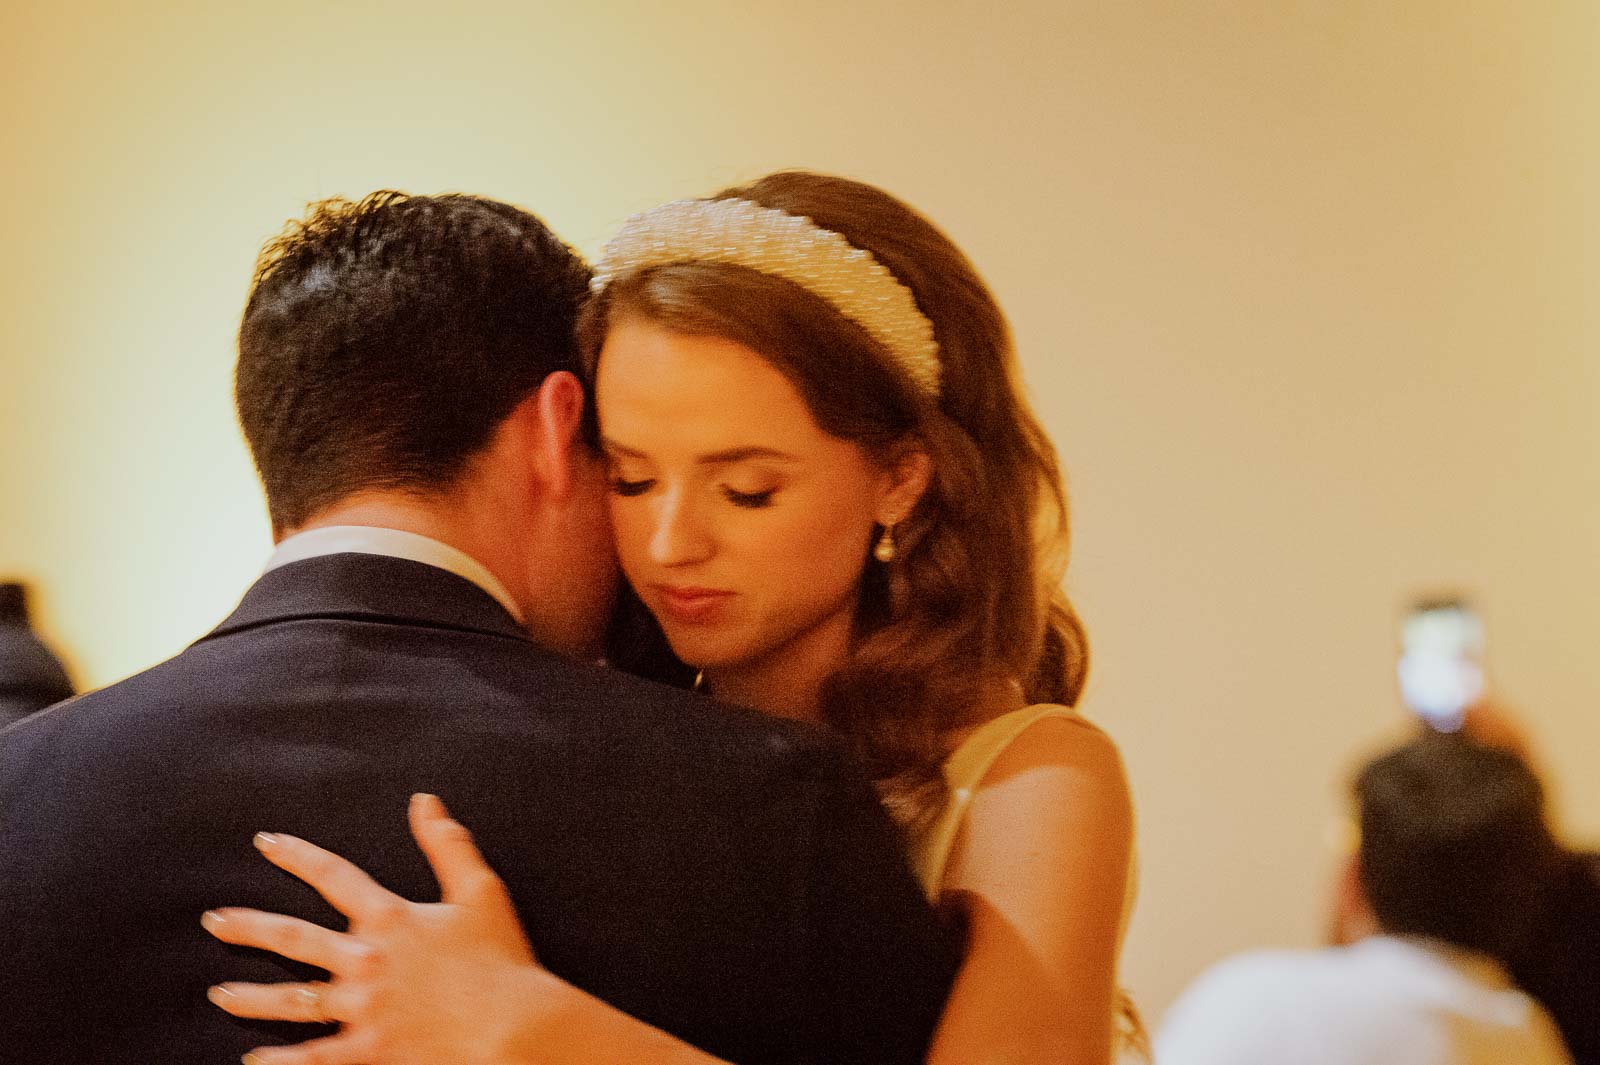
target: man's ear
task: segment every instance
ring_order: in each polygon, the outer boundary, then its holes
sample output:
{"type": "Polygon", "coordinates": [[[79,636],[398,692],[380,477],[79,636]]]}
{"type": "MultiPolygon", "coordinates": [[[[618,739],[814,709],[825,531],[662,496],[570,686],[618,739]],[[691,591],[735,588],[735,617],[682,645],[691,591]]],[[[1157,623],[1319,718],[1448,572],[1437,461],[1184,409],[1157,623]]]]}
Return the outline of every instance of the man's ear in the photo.
{"type": "Polygon", "coordinates": [[[904,521],[928,489],[933,475],[932,459],[919,441],[911,440],[897,447],[885,469],[885,474],[879,496],[876,516],[879,523],[885,525],[904,521]]]}
{"type": "Polygon", "coordinates": [[[533,453],[545,490],[557,499],[564,498],[572,489],[572,466],[575,449],[584,447],[581,437],[585,398],[582,385],[571,372],[561,371],[547,375],[534,395],[523,402],[531,405],[533,453]]]}

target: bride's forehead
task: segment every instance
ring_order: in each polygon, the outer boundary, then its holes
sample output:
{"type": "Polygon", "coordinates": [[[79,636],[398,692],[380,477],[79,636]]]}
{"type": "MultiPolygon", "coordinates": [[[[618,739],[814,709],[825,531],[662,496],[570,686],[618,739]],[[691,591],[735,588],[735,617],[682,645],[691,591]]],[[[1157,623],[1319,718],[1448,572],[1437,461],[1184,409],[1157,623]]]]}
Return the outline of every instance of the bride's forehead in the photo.
{"type": "Polygon", "coordinates": [[[765,356],[735,340],[713,335],[683,334],[649,322],[625,321],[611,330],[600,352],[598,375],[602,382],[630,383],[653,390],[695,385],[722,380],[759,388],[788,383],[765,356]]]}
{"type": "Polygon", "coordinates": [[[724,466],[750,462],[766,465],[814,464],[853,459],[854,446],[823,431],[797,393],[763,394],[742,393],[721,388],[652,388],[636,377],[608,393],[603,384],[598,398],[599,424],[607,453],[617,460],[643,460],[662,465],[724,466]]]}
{"type": "Polygon", "coordinates": [[[618,459],[638,458],[654,462],[729,465],[749,462],[786,465],[822,457],[836,441],[820,431],[802,410],[801,415],[777,417],[746,404],[725,402],[674,410],[659,406],[652,409],[633,409],[624,404],[601,408],[600,425],[606,452],[618,459]]]}
{"type": "Polygon", "coordinates": [[[653,326],[630,328],[626,325],[609,335],[598,364],[596,400],[602,420],[618,430],[631,423],[672,424],[674,431],[685,436],[728,431],[774,433],[817,430],[809,409],[793,383],[763,356],[732,340],[675,333],[653,326]]]}

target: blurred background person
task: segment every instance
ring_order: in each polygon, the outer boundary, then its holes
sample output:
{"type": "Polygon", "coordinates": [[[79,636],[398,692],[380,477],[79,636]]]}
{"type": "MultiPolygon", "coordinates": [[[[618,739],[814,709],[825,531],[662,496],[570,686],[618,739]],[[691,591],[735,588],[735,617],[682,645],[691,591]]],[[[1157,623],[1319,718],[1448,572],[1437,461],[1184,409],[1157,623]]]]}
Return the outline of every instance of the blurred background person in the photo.
{"type": "Polygon", "coordinates": [[[1557,871],[1551,880],[1551,896],[1527,949],[1512,961],[1511,973],[1518,984],[1542,1003],[1558,1025],[1576,1065],[1600,1065],[1600,853],[1562,853],[1557,871]]]}
{"type": "Polygon", "coordinates": [[[1551,877],[1564,866],[1564,854],[1547,827],[1543,787],[1525,761],[1509,751],[1485,746],[1462,735],[1429,732],[1370,762],[1353,784],[1360,838],[1340,884],[1337,925],[1350,943],[1318,950],[1254,952],[1223,961],[1203,974],[1171,1007],[1156,1043],[1156,1060],[1165,1065],[1380,1065],[1475,1065],[1493,1063],[1557,1065],[1571,1060],[1549,1015],[1534,999],[1515,987],[1507,970],[1513,961],[1527,956],[1549,912],[1551,877]]]}
{"type": "MultiPolygon", "coordinates": [[[[1401,692],[1423,735],[1432,731],[1459,732],[1480,745],[1512,752],[1542,778],[1544,762],[1518,716],[1493,699],[1484,663],[1485,637],[1484,624],[1470,600],[1456,593],[1434,594],[1416,599],[1401,624],[1401,653],[1397,669],[1401,692]]],[[[1534,996],[1551,1014],[1579,1065],[1600,1065],[1600,854],[1560,850],[1551,873],[1547,903],[1522,950],[1506,961],[1517,986],[1534,996]]],[[[1332,943],[1344,944],[1360,933],[1360,918],[1348,905],[1335,908],[1332,943]]]]}
{"type": "Polygon", "coordinates": [[[0,728],[4,728],[39,710],[72,696],[74,692],[73,686],[60,660],[44,643],[33,629],[29,615],[27,586],[18,582],[2,582],[0,586],[0,728]]]}
{"type": "MultiPolygon", "coordinates": [[[[1559,1027],[1576,1065],[1600,1065],[1600,853],[1562,850],[1551,878],[1549,899],[1524,949],[1511,961],[1510,970],[1516,984],[1540,1001],[1559,1027]]],[[[1466,712],[1462,732],[1482,745],[1506,749],[1537,766],[1532,746],[1521,723],[1501,705],[1482,702],[1466,712]]]]}

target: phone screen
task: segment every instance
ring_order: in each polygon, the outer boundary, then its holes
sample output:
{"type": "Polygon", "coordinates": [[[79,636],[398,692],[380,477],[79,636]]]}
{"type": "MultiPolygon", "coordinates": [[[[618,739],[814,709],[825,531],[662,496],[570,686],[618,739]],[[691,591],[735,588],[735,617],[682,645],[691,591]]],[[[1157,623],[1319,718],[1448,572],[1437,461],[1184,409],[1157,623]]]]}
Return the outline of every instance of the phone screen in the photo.
{"type": "Polygon", "coordinates": [[[1436,729],[1450,732],[1460,727],[1465,711],[1484,696],[1485,683],[1482,662],[1484,635],[1481,620],[1465,602],[1455,599],[1425,601],[1416,605],[1403,620],[1398,674],[1402,696],[1409,707],[1436,729]]]}

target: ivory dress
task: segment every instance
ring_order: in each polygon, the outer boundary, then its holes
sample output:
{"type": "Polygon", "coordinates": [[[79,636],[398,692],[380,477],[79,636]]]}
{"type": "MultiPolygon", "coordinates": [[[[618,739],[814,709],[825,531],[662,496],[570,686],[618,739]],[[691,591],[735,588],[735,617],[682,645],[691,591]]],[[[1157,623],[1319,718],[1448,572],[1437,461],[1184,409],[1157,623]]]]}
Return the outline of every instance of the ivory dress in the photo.
{"type": "MultiPolygon", "coordinates": [[[[947,864],[975,793],[999,756],[1034,723],[1050,718],[1063,718],[1094,732],[1099,728],[1071,707],[1054,704],[1034,704],[1002,715],[977,728],[947,758],[943,770],[950,797],[937,818],[912,841],[910,856],[912,866],[930,900],[937,902],[947,864]]],[[[1135,1034],[1140,1027],[1137,1013],[1125,991],[1118,991],[1118,1011],[1117,1053],[1119,1061],[1142,1062],[1147,1060],[1140,1048],[1144,1037],[1135,1034]]],[[[1137,854],[1130,859],[1119,941],[1124,937],[1134,902],[1137,874],[1137,854]]]]}
{"type": "Polygon", "coordinates": [[[946,806],[934,821],[912,841],[911,864],[929,897],[937,899],[947,864],[976,790],[999,756],[1027,729],[1037,722],[1049,718],[1064,718],[1091,729],[1095,727],[1070,707],[1053,704],[1036,704],[1009,712],[983,724],[964,740],[946,759],[943,773],[950,793],[946,806]]]}

